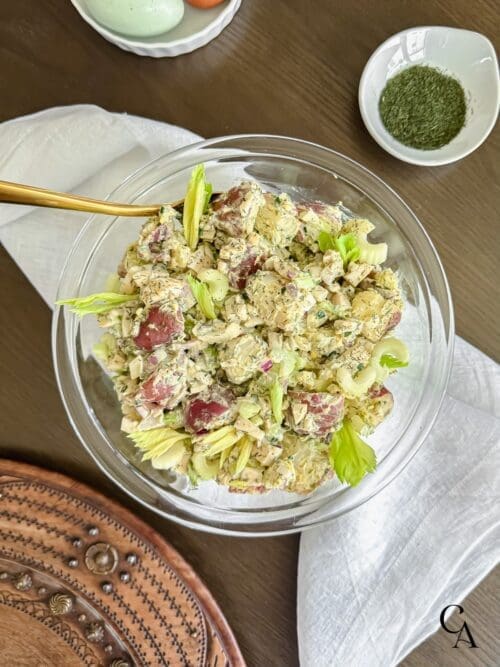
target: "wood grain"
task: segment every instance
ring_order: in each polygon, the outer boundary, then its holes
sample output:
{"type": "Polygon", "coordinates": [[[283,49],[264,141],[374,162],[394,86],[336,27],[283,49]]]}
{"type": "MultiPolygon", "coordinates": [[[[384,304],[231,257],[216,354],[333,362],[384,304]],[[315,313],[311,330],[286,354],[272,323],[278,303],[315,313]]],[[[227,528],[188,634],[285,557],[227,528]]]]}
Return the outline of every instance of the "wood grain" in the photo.
{"type": "MultiPolygon", "coordinates": [[[[363,163],[398,191],[419,216],[440,252],[453,291],[458,333],[495,358],[500,359],[499,219],[500,198],[499,137],[498,129],[474,154],[454,165],[429,169],[404,164],[384,153],[365,131],[357,106],[357,87],[362,68],[374,48],[391,34],[413,25],[449,25],[481,31],[496,43],[497,0],[387,0],[383,3],[366,0],[316,0],[312,3],[295,0],[245,0],[235,20],[219,38],[199,51],[174,59],[153,60],[126,53],[107,43],[79,18],[68,0],[5,0],[0,3],[1,120],[60,104],[94,103],[115,111],[125,111],[182,125],[207,137],[242,132],[270,132],[300,137],[329,146],[363,163]]],[[[132,503],[98,473],[69,428],[55,386],[49,347],[50,313],[23,277],[3,253],[0,257],[0,317],[10,316],[2,326],[0,406],[2,413],[1,454],[21,458],[78,476],[124,502],[169,539],[205,579],[233,627],[249,665],[291,667],[298,664],[295,628],[295,583],[298,540],[297,536],[251,541],[197,534],[162,520],[132,503]]],[[[447,633],[439,632],[406,660],[409,666],[451,664],[493,664],[500,653],[498,610],[491,598],[496,578],[488,578],[466,602],[477,611],[477,623],[485,637],[483,663],[471,663],[470,651],[451,650],[447,633]]]]}
{"type": "Polygon", "coordinates": [[[7,615],[0,612],[0,656],[4,665],[16,665],[20,667],[30,667],[48,665],[65,665],[65,667],[81,667],[81,662],[68,648],[65,642],[56,634],[48,636],[47,629],[41,626],[39,635],[35,636],[31,635],[31,641],[26,643],[26,631],[27,625],[32,633],[36,626],[26,622],[26,613],[10,608],[7,615]],[[39,636],[40,641],[36,641],[39,636]]]}

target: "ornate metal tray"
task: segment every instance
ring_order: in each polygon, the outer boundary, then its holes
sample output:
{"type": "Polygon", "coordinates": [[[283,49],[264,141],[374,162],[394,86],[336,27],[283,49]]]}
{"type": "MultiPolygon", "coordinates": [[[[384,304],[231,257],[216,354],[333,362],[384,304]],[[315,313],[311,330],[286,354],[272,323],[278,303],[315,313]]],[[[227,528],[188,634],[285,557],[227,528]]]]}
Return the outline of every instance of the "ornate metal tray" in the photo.
{"type": "Polygon", "coordinates": [[[210,593],[182,557],[153,530],[125,509],[88,487],[62,475],[18,462],[0,461],[0,664],[28,667],[107,667],[148,666],[219,667],[228,666],[241,667],[245,664],[230,628],[210,593]]]}

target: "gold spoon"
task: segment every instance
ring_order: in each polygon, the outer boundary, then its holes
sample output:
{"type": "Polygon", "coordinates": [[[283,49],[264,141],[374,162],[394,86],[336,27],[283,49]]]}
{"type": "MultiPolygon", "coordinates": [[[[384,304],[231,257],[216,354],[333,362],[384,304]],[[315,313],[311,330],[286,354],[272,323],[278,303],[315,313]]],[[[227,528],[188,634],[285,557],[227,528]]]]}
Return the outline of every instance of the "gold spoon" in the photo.
{"type": "MultiPolygon", "coordinates": [[[[141,217],[149,217],[157,214],[162,205],[152,205],[146,206],[122,204],[83,197],[10,182],[0,181],[0,203],[8,203],[80,211],[91,213],[99,213],[118,216],[141,217]]],[[[183,199],[172,203],[171,206],[176,207],[183,203],[183,199]]]]}

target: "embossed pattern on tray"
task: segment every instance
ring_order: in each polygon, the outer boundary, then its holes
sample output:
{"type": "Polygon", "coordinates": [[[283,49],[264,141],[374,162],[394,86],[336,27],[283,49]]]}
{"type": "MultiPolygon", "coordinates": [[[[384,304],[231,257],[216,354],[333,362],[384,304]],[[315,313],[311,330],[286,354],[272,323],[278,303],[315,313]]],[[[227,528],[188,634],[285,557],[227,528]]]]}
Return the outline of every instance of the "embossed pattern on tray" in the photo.
{"type": "Polygon", "coordinates": [[[153,530],[120,506],[87,487],[59,474],[16,462],[0,461],[0,664],[124,667],[135,665],[173,665],[196,667],[244,666],[244,662],[230,629],[211,595],[182,557],[153,530]]]}

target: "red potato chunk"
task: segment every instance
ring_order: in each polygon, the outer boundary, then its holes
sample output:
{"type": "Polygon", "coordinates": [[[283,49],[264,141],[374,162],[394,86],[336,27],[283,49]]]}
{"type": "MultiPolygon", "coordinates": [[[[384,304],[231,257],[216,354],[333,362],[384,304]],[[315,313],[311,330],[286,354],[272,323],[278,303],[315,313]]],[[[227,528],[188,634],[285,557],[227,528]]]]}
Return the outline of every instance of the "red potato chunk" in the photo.
{"type": "Polygon", "coordinates": [[[382,385],[375,385],[369,390],[368,394],[375,408],[375,412],[381,416],[380,422],[392,411],[394,404],[394,400],[392,392],[382,385]]]}
{"type": "Polygon", "coordinates": [[[401,320],[402,314],[401,310],[396,310],[391,316],[391,317],[387,325],[386,332],[387,332],[393,329],[399,324],[401,320]]]}
{"type": "Polygon", "coordinates": [[[164,241],[171,235],[171,231],[165,224],[161,224],[141,240],[141,242],[138,246],[137,253],[142,259],[155,262],[158,261],[168,261],[169,255],[169,251],[164,249],[164,241]]]}
{"type": "Polygon", "coordinates": [[[333,431],[339,422],[343,419],[344,409],[344,398],[339,394],[332,394],[324,392],[311,392],[292,391],[288,393],[290,404],[287,415],[287,423],[298,435],[311,435],[321,437],[326,436],[333,431]]]}
{"type": "Polygon", "coordinates": [[[229,271],[228,278],[231,287],[240,289],[241,290],[245,288],[248,277],[256,273],[261,268],[264,258],[253,253],[253,251],[250,247],[249,254],[245,257],[244,257],[240,263],[229,271]]]}
{"type": "Polygon", "coordinates": [[[368,392],[368,395],[372,398],[379,398],[385,396],[389,394],[392,396],[392,393],[383,385],[373,385],[368,392]]]}
{"type": "Polygon", "coordinates": [[[141,384],[138,394],[138,404],[152,403],[170,410],[176,407],[186,394],[187,388],[186,374],[187,368],[187,355],[171,353],[167,359],[157,367],[150,377],[141,384]]]}
{"type": "Polygon", "coordinates": [[[151,374],[158,366],[164,358],[164,352],[160,356],[157,351],[156,354],[153,350],[153,353],[147,356],[144,361],[144,374],[147,375],[151,374]]]}
{"type": "Polygon", "coordinates": [[[134,339],[135,344],[139,347],[146,350],[151,350],[157,346],[170,343],[181,336],[184,330],[184,320],[180,307],[173,311],[164,311],[157,307],[153,307],[149,312],[147,319],[141,324],[138,335],[134,339]]]}
{"type": "Polygon", "coordinates": [[[185,408],[185,426],[186,430],[192,433],[199,433],[217,428],[232,421],[236,414],[236,405],[234,395],[230,390],[216,386],[188,399],[185,408]]]}
{"type": "Polygon", "coordinates": [[[374,428],[384,421],[391,412],[394,406],[394,400],[393,395],[384,385],[374,385],[368,392],[369,399],[368,404],[365,403],[358,412],[362,419],[372,427],[374,428]]]}
{"type": "Polygon", "coordinates": [[[222,247],[219,256],[219,270],[227,274],[228,280],[232,288],[241,290],[245,288],[248,277],[256,273],[262,266],[266,258],[264,251],[257,246],[248,244],[242,239],[230,239],[228,243],[222,247]]]}
{"type": "Polygon", "coordinates": [[[316,200],[314,201],[297,203],[297,208],[300,215],[306,214],[310,209],[320,217],[325,219],[331,222],[337,226],[342,224],[341,214],[338,207],[321,201],[316,200]]]}
{"type": "Polygon", "coordinates": [[[212,222],[216,228],[232,237],[241,237],[247,235],[253,231],[255,221],[259,207],[263,204],[264,198],[261,190],[255,183],[245,182],[232,188],[226,193],[214,200],[212,204],[212,222]]]}
{"type": "Polygon", "coordinates": [[[336,235],[340,232],[342,225],[341,213],[338,207],[330,205],[317,201],[311,202],[304,202],[297,204],[297,211],[300,223],[296,236],[297,241],[305,244],[310,247],[314,247],[313,244],[317,242],[318,236],[321,231],[328,231],[336,235]]]}
{"type": "Polygon", "coordinates": [[[149,242],[152,243],[161,242],[165,240],[170,235],[170,231],[166,224],[161,224],[153,231],[149,238],[149,242]]]}
{"type": "Polygon", "coordinates": [[[174,386],[163,381],[155,376],[152,376],[142,385],[140,394],[141,398],[148,402],[155,403],[163,406],[164,407],[168,407],[169,400],[173,395],[175,387],[174,386]]]}

